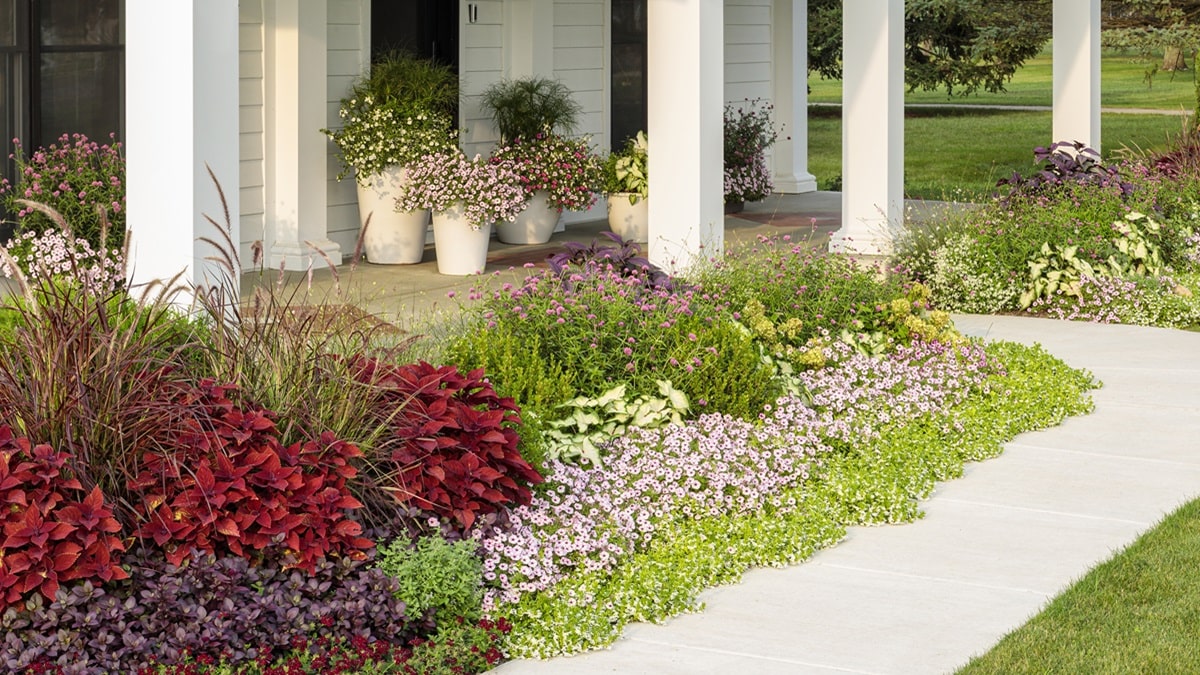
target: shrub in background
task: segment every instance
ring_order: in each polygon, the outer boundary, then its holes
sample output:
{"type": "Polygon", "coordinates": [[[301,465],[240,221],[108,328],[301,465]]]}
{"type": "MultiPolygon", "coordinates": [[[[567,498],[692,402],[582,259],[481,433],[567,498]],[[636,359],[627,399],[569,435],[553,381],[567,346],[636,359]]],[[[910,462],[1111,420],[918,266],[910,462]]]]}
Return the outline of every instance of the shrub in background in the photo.
{"type": "Polygon", "coordinates": [[[10,216],[16,218],[16,233],[31,231],[40,233],[56,227],[56,223],[43,213],[17,201],[23,199],[46,204],[63,215],[76,234],[87,241],[93,250],[122,250],[125,237],[125,159],[120,145],[110,133],[110,143],[102,145],[82,134],[64,134],[54,143],[28,153],[15,138],[16,151],[12,158],[16,161],[17,181],[15,185],[6,180],[0,181],[0,201],[10,216]],[[101,211],[106,212],[109,225],[103,241],[101,211]]]}

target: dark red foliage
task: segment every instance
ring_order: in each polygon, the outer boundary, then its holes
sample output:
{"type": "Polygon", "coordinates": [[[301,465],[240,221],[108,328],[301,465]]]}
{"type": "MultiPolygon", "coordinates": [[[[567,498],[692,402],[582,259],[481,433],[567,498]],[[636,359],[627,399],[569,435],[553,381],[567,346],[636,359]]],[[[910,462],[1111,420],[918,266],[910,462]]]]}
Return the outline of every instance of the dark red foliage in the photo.
{"type": "Polygon", "coordinates": [[[0,424],[0,610],[21,602],[35,591],[53,600],[62,582],[87,579],[99,583],[128,577],[119,563],[119,554],[126,549],[119,536],[120,526],[97,487],[89,493],[70,475],[68,465],[71,455],[44,445],[33,446],[27,438],[15,436],[9,426],[0,424]]]}
{"type": "Polygon", "coordinates": [[[395,468],[397,484],[392,492],[398,502],[448,518],[464,530],[471,528],[478,517],[531,501],[529,486],[544,480],[518,453],[516,425],[520,424],[519,409],[511,398],[500,398],[484,377],[482,369],[463,374],[452,366],[436,367],[424,362],[405,365],[394,365],[359,356],[349,362],[357,380],[378,388],[379,403],[377,414],[387,423],[391,433],[378,445],[382,456],[395,468]]]}
{"type": "Polygon", "coordinates": [[[317,440],[283,446],[271,412],[260,408],[237,406],[229,397],[234,388],[204,381],[201,386],[180,390],[178,403],[197,409],[191,429],[179,438],[178,448],[171,454],[150,451],[143,456],[138,474],[129,483],[129,489],[140,495],[139,514],[145,519],[135,534],[162,547],[169,562],[178,565],[194,550],[239,556],[254,560],[263,558],[294,559],[296,566],[311,572],[317,560],[332,552],[359,559],[374,543],[362,537],[361,525],[347,517],[349,512],[362,506],[345,484],[358,473],[351,460],[362,455],[357,447],[324,432],[317,440]]]}

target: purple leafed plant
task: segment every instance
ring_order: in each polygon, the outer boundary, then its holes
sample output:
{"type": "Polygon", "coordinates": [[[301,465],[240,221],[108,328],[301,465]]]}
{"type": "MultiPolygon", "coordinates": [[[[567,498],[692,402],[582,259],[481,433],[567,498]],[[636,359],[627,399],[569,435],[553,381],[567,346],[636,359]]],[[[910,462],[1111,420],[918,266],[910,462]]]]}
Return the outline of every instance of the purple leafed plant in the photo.
{"type": "Polygon", "coordinates": [[[397,583],[369,562],[321,560],[314,574],[272,566],[253,566],[242,558],[197,556],[183,567],[126,556],[131,579],[101,589],[88,583],[60,590],[52,604],[36,598],[24,610],[8,609],[0,617],[0,671],[18,672],[34,663],[62,665],[64,673],[82,675],[136,671],[153,663],[172,664],[183,658],[185,651],[193,657],[205,655],[235,664],[254,660],[264,653],[280,656],[296,641],[315,636],[406,644],[417,628],[406,616],[404,603],[394,598],[397,583]]]}

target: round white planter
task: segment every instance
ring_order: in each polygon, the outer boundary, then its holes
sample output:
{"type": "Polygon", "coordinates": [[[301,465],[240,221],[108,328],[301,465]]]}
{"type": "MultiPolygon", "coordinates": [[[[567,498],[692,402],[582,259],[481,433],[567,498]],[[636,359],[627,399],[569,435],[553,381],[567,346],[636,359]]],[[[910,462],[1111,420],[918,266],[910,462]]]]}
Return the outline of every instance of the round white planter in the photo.
{"type": "Polygon", "coordinates": [[[363,249],[368,261],[377,264],[408,264],[419,263],[423,258],[430,215],[428,209],[402,213],[395,210],[395,203],[407,178],[405,168],[398,166],[393,166],[369,177],[367,186],[357,185],[360,222],[366,226],[368,214],[371,218],[363,237],[363,249]]]}
{"type": "Polygon", "coordinates": [[[608,219],[610,230],[626,241],[641,243],[647,243],[649,238],[648,221],[648,198],[639,198],[632,193],[614,193],[608,195],[608,219]],[[635,203],[631,204],[631,196],[635,203]]]}
{"type": "Polygon", "coordinates": [[[548,191],[538,190],[532,194],[524,210],[519,213],[513,222],[500,221],[496,225],[497,237],[502,242],[512,244],[540,244],[548,242],[556,227],[561,214],[559,210],[550,206],[548,202],[548,191]]]}
{"type": "Polygon", "coordinates": [[[490,223],[476,230],[467,222],[462,205],[456,205],[444,211],[435,211],[432,217],[438,270],[440,274],[461,276],[481,273],[486,265],[488,247],[492,229],[490,223]]]}

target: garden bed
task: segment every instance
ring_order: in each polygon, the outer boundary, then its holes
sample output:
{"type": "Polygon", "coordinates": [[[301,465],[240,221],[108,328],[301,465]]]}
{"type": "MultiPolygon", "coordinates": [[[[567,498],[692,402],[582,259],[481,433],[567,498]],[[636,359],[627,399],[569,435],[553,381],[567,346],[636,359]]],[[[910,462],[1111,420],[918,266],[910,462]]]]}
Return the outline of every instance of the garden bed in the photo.
{"type": "Polygon", "coordinates": [[[964,463],[993,456],[1012,435],[1088,411],[1091,380],[1036,348],[970,342],[930,305],[926,290],[783,239],[764,238],[681,279],[654,270],[630,244],[573,245],[523,282],[485,288],[455,322],[422,339],[382,332],[372,318],[344,312],[296,312],[279,299],[261,295],[252,322],[219,290],[203,294],[199,318],[175,312],[168,292],[136,302],[119,285],[78,284],[63,276],[27,280],[7,308],[0,345],[0,501],[11,506],[4,519],[0,661],[14,672],[364,672],[479,673],[506,657],[565,654],[610,644],[629,621],[654,621],[700,608],[696,595],[707,586],[735,582],[748,567],[792,564],[841,539],[848,524],[911,521],[935,482],[958,476],[964,463]]]}

